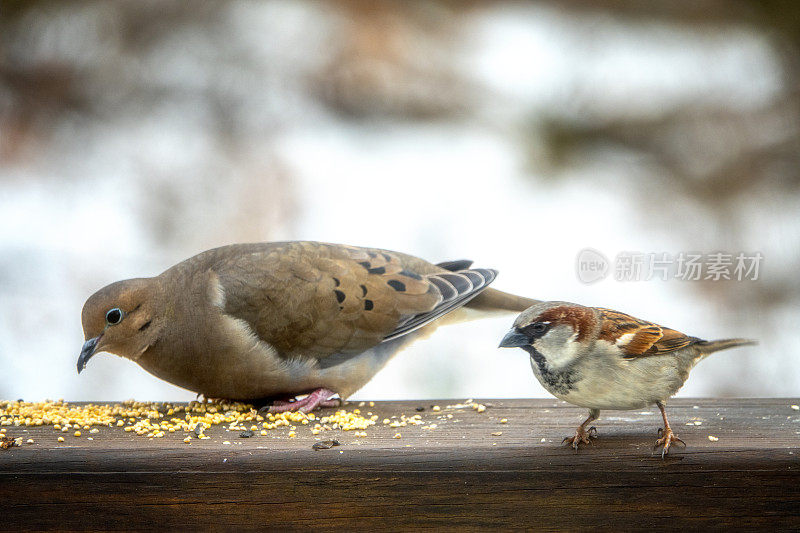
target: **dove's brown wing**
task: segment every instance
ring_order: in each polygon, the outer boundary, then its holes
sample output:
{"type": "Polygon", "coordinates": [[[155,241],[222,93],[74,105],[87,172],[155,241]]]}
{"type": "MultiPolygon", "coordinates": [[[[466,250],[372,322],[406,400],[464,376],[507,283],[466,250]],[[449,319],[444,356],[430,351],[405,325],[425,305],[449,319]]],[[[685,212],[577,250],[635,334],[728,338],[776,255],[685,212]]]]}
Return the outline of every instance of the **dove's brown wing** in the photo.
{"type": "Polygon", "coordinates": [[[212,267],[223,287],[225,312],[248,323],[259,338],[271,344],[283,357],[312,357],[320,359],[339,353],[359,353],[380,343],[408,333],[469,301],[494,279],[495,271],[478,269],[450,272],[412,256],[389,251],[312,242],[289,242],[264,245],[247,245],[237,254],[228,253],[212,267]]]}
{"type": "Polygon", "coordinates": [[[619,345],[627,358],[632,358],[666,354],[699,342],[698,338],[688,336],[680,332],[651,323],[614,310],[599,308],[601,324],[600,331],[605,332],[600,338],[614,342],[613,339],[623,338],[619,345]]]}

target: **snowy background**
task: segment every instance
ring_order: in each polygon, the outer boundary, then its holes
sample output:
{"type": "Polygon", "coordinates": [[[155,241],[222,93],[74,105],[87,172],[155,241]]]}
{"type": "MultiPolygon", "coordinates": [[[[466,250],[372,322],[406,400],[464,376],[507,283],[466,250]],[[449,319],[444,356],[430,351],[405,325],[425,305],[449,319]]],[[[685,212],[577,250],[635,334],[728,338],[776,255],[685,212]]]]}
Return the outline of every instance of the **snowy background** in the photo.
{"type": "MultiPolygon", "coordinates": [[[[152,275],[204,249],[233,242],[307,239],[395,249],[436,261],[466,258],[501,271],[494,287],[540,299],[557,299],[614,308],[704,338],[743,336],[761,339],[760,346],[716,354],[697,367],[681,396],[796,396],[800,387],[800,165],[800,18],[743,2],[704,2],[701,8],[687,1],[652,3],[645,12],[638,2],[489,2],[229,1],[190,5],[180,2],[11,2],[0,5],[0,399],[191,399],[195,395],[158,380],[132,363],[110,355],[97,356],[79,378],[74,367],[83,340],[79,310],[93,291],[118,279],[152,275]],[[764,257],[757,281],[605,281],[581,284],[574,269],[578,252],[588,246],[613,259],[619,252],[761,252],[764,257]]],[[[523,351],[495,349],[514,317],[448,327],[401,353],[354,398],[544,397],[523,351]]]]}

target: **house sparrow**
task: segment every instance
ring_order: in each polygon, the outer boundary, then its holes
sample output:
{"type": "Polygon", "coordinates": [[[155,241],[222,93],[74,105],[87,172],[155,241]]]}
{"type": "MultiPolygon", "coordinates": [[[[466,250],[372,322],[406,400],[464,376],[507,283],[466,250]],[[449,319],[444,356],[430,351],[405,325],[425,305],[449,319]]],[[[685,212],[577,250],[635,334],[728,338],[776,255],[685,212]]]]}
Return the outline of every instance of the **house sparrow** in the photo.
{"type": "Polygon", "coordinates": [[[85,339],[77,364],[79,373],[97,352],[109,352],[131,359],[156,376],[207,397],[260,402],[282,398],[272,403],[271,412],[337,405],[332,396],[344,399],[368,382],[399,350],[416,338],[427,335],[443,323],[465,320],[497,312],[520,312],[537,301],[487,288],[495,278],[496,270],[471,268],[470,261],[454,261],[436,265],[410,255],[384,250],[315,242],[300,241],[231,245],[203,252],[178,264],[154,277],[118,281],[99,290],[86,301],[81,315],[85,339]],[[292,400],[302,393],[306,398],[292,400]]]}
{"type": "Polygon", "coordinates": [[[661,411],[664,425],[654,448],[662,447],[662,458],[674,442],[684,444],[671,429],[665,411],[665,402],[681,388],[695,364],[713,352],[739,346],[755,344],[753,340],[735,339],[707,341],[608,309],[588,307],[566,302],[543,302],[528,308],[517,317],[512,328],[501,341],[500,347],[520,347],[530,354],[533,371],[542,386],[555,396],[570,403],[589,409],[589,416],[577,429],[574,435],[563,440],[577,450],[580,443],[590,443],[597,430],[586,425],[597,419],[601,409],[632,410],[655,404],[661,411]]]}

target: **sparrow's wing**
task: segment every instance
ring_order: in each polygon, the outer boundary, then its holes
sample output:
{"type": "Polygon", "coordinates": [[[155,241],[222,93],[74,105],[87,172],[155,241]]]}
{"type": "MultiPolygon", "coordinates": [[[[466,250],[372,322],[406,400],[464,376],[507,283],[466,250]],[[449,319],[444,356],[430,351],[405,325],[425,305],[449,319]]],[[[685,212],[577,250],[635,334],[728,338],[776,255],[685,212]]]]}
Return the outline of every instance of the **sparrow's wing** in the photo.
{"type": "Polygon", "coordinates": [[[272,345],[282,356],[323,359],[334,354],[359,353],[380,343],[406,334],[463,305],[486,288],[496,275],[493,270],[475,269],[450,272],[415,257],[390,251],[311,242],[290,242],[272,246],[256,252],[240,253],[214,265],[224,296],[224,311],[231,316],[246,321],[260,339],[272,345]]]}
{"type": "Polygon", "coordinates": [[[615,343],[623,350],[626,358],[632,358],[666,354],[696,343],[701,339],[688,336],[682,333],[617,311],[600,308],[601,329],[603,333],[600,337],[615,343]]]}

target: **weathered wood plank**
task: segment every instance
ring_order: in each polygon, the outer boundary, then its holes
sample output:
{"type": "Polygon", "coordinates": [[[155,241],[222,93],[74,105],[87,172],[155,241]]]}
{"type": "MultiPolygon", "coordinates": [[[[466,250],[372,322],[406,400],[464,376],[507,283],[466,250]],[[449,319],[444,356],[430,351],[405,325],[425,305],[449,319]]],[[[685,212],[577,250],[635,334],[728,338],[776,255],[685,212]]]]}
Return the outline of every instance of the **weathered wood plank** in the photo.
{"type": "Polygon", "coordinates": [[[669,408],[672,424],[688,449],[675,449],[665,462],[651,452],[660,420],[656,410],[602,413],[597,444],[575,453],[559,444],[583,418],[584,411],[553,400],[487,400],[483,414],[470,409],[443,409],[455,401],[377,402],[370,410],[382,417],[417,414],[414,408],[424,406],[423,420],[439,424],[436,428],[374,426],[365,438],[353,438],[352,432],[326,431],[323,438],[338,437],[343,446],[321,451],[311,450],[315,438],[300,429],[296,439],[279,430],[244,440],[217,427],[207,432],[213,438],[184,445],[181,433],[150,441],[115,428],[104,428],[90,440],[68,436],[65,443],[55,442],[60,433],[50,428],[9,428],[8,435],[33,438],[36,443],[0,452],[0,522],[8,529],[248,529],[363,528],[391,530],[419,527],[471,530],[495,527],[549,529],[722,527],[797,529],[800,525],[800,413],[789,406],[798,400],[764,399],[756,400],[674,400],[669,408]],[[434,402],[444,407],[440,413],[429,410],[434,402]]]}

